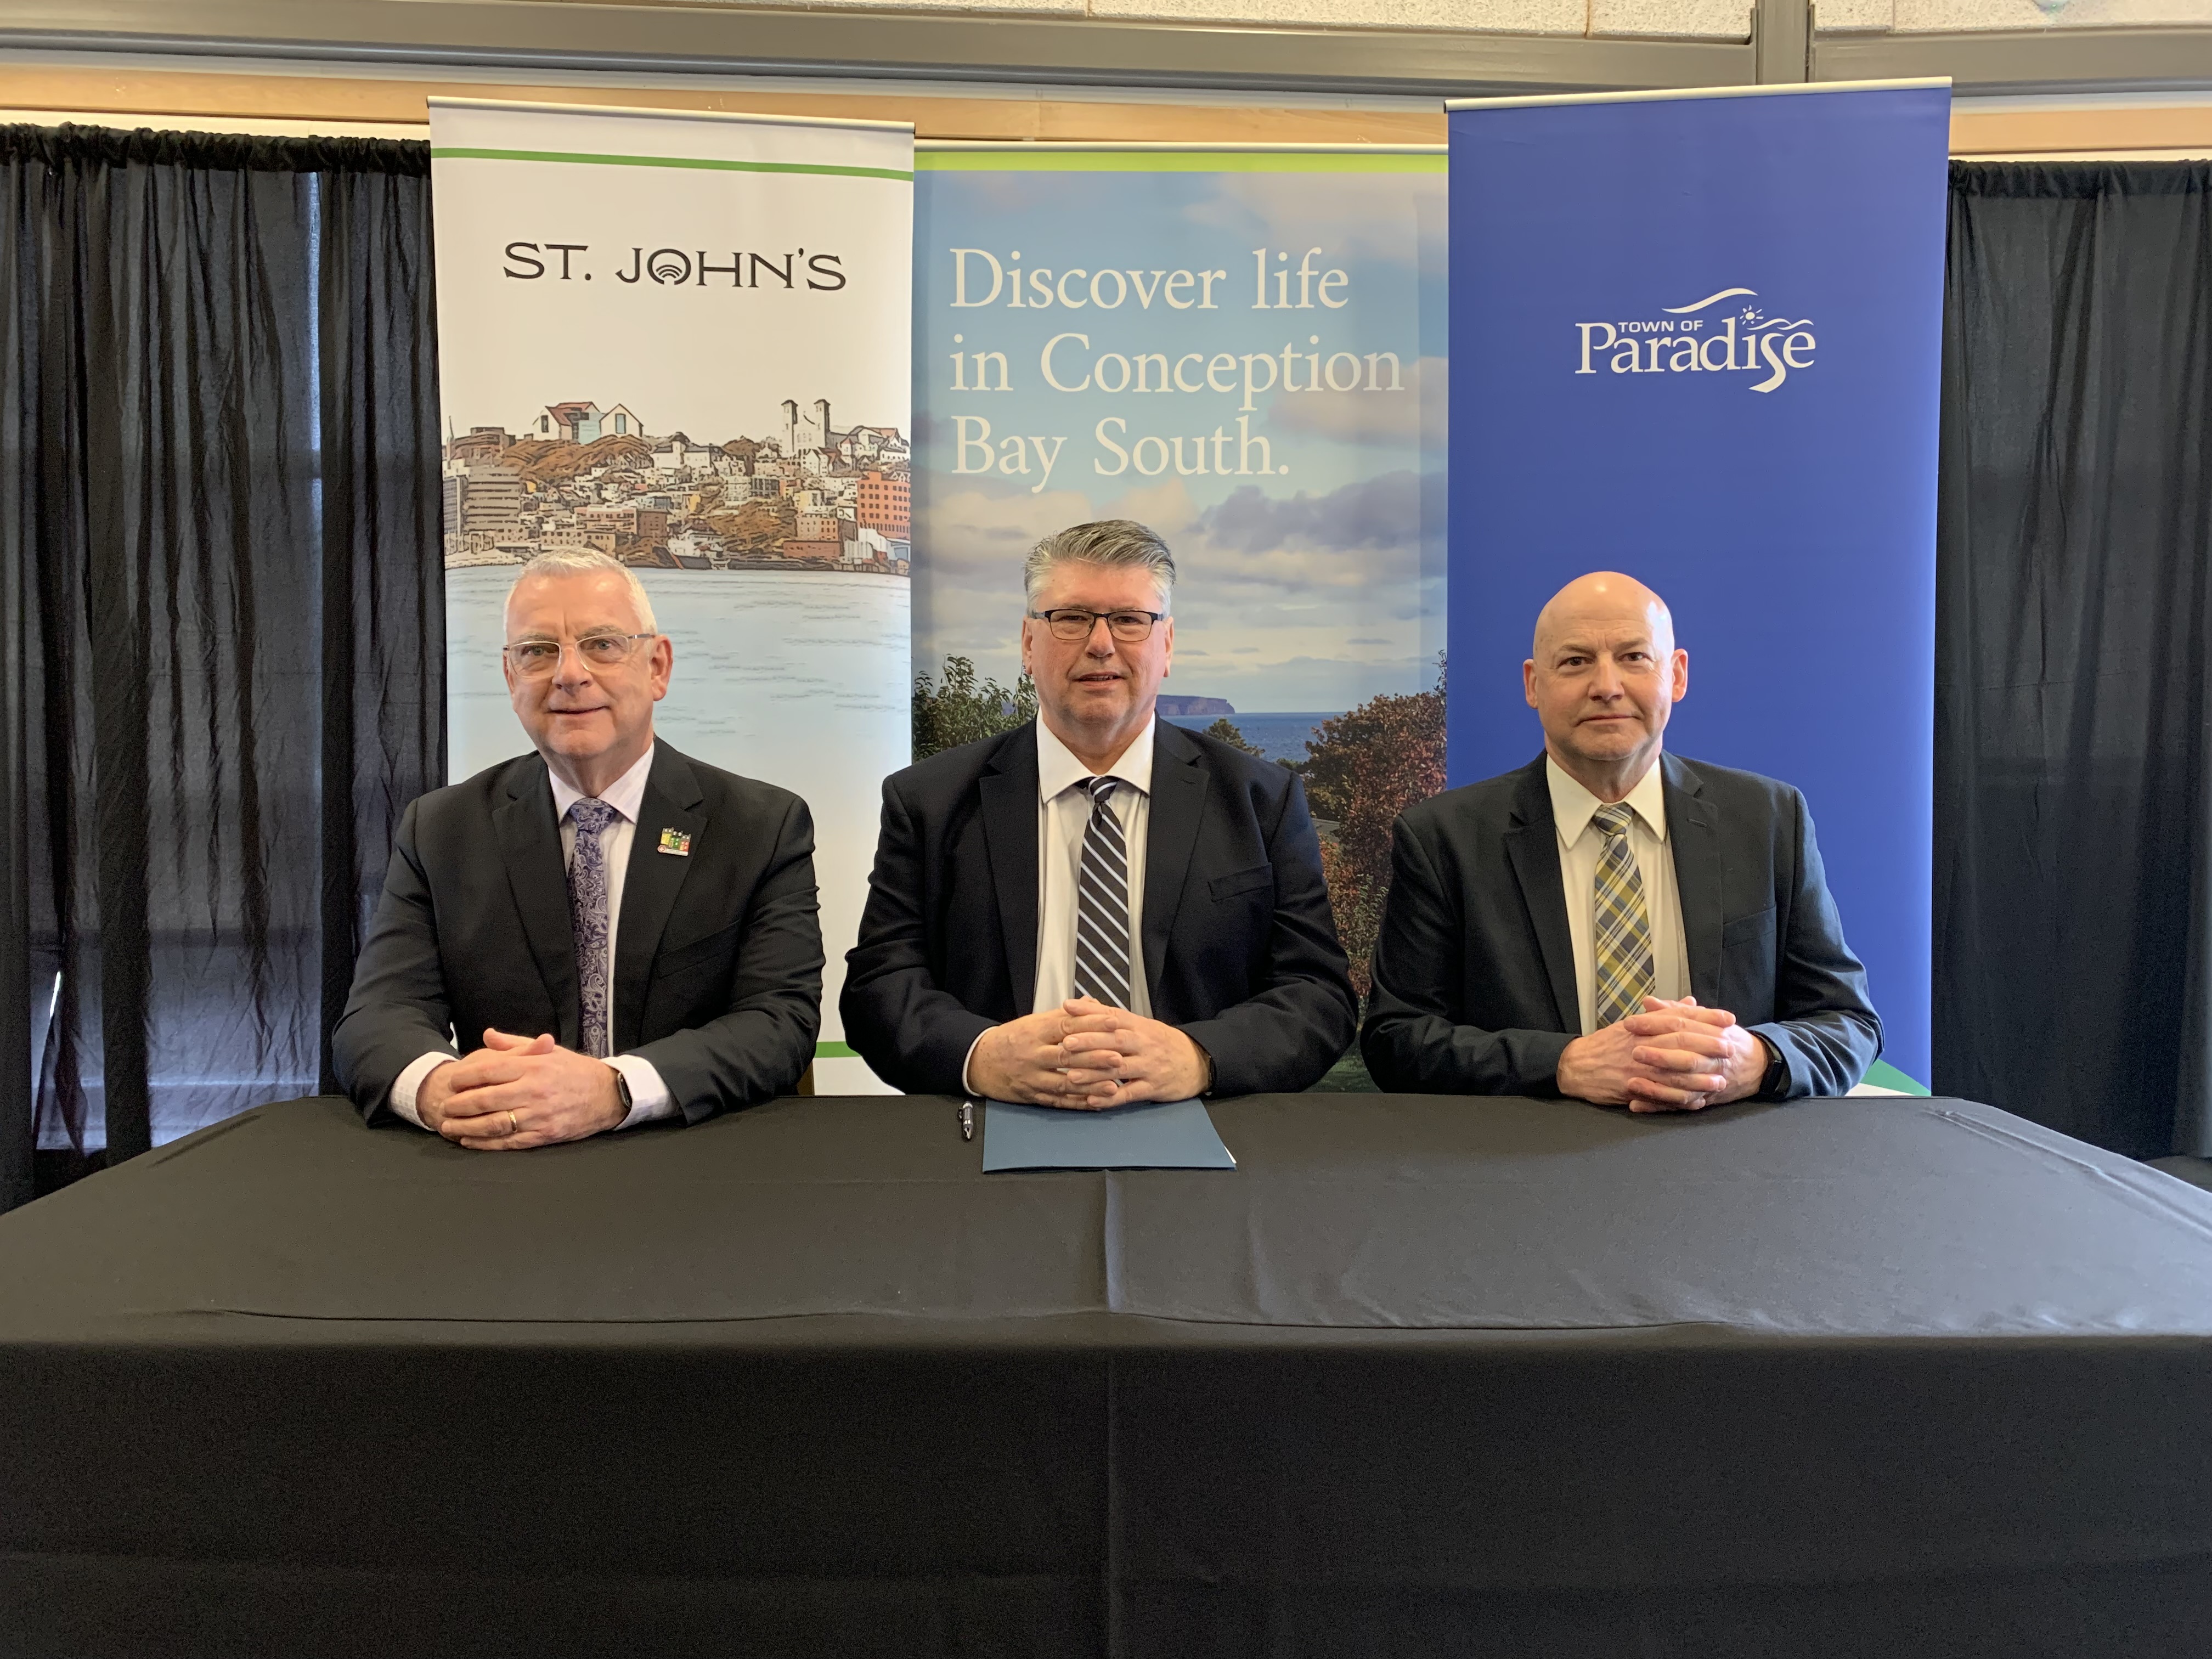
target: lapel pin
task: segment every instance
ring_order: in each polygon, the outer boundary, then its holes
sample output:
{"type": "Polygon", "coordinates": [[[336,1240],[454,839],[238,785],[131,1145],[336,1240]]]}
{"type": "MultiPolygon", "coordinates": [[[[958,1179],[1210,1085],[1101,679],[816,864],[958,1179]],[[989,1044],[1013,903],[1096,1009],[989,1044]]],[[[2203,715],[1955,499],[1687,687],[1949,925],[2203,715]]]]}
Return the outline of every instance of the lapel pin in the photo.
{"type": "Polygon", "coordinates": [[[681,857],[688,857],[691,848],[692,836],[690,832],[678,830],[672,828],[664,828],[660,832],[657,850],[661,853],[681,857]]]}

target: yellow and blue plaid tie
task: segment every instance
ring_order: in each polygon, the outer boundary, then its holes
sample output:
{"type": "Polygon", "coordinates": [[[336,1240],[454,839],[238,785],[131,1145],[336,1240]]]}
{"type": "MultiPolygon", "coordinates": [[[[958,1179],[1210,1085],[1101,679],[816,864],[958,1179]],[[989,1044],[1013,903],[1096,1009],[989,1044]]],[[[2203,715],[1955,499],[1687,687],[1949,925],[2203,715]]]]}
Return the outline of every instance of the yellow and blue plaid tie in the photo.
{"type": "Polygon", "coordinates": [[[1601,1030],[1642,1010],[1642,999],[1655,994],[1656,983],[1648,915],[1639,868],[1626,833],[1634,811],[1624,803],[1601,806],[1590,820],[1605,837],[1594,878],[1593,951],[1595,966],[1595,1018],[1601,1030]]]}

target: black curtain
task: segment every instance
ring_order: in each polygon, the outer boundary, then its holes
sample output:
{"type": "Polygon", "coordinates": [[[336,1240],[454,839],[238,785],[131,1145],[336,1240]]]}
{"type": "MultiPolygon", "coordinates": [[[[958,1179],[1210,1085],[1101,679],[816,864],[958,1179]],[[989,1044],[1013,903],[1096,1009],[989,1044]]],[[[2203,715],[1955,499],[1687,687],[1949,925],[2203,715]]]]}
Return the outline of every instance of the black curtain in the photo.
{"type": "Polygon", "coordinates": [[[2212,431],[2207,422],[2212,360],[2212,165],[2179,164],[1954,165],[1950,187],[1938,573],[1934,1083],[2130,1155],[2212,1154],[2212,431]]]}
{"type": "MultiPolygon", "coordinates": [[[[258,1101],[329,1086],[326,1046],[400,805],[443,778],[442,613],[426,147],[412,144],[1,127],[0,379],[0,1048],[20,1057],[0,1071],[0,1208],[30,1194],[34,1145],[124,1155],[258,1101]]],[[[2212,362],[2212,168],[2198,164],[1954,167],[1946,318],[1938,630],[1936,1083],[2136,1156],[2212,1152],[2212,523],[2206,406],[2212,362]]]]}
{"type": "Polygon", "coordinates": [[[31,1194],[34,1146],[123,1158],[254,1103],[328,1088],[327,1043],[400,805],[443,777],[443,644],[427,146],[374,142],[0,126],[0,1046],[17,1057],[0,1073],[0,1208],[31,1194]]]}

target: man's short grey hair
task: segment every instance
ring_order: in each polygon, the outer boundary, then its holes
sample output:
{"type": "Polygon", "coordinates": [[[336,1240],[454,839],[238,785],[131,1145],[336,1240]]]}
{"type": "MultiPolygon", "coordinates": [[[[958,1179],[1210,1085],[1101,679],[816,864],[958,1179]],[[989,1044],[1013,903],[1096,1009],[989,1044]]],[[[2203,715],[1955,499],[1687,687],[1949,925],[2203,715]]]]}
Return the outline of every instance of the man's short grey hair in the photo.
{"type": "Polygon", "coordinates": [[[1170,609],[1176,571],[1172,554],[1162,538],[1145,526],[1125,519],[1085,523],[1061,530],[1037,543],[1026,557],[1024,568],[1025,598],[1031,608],[1053,569],[1062,562],[1080,562],[1108,567],[1141,567],[1150,573],[1160,593],[1163,611],[1170,609]]]}
{"type": "Polygon", "coordinates": [[[657,622],[644,585],[631,568],[601,550],[592,548],[558,548],[538,553],[525,564],[508,589],[508,599],[523,581],[535,578],[556,578],[611,572],[621,574],[629,588],[644,630],[658,634],[657,622]]]}

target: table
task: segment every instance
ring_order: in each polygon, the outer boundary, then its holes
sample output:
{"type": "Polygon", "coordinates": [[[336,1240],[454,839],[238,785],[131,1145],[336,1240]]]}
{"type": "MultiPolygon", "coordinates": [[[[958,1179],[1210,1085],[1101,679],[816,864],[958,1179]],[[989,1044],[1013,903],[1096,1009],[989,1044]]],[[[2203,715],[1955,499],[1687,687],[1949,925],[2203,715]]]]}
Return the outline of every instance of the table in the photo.
{"type": "Polygon", "coordinates": [[[0,1218],[0,1643],[12,1656],[925,1655],[1820,1656],[2203,1654],[2212,1641],[2212,1194],[1967,1102],[1853,1098],[1644,1119],[1563,1102],[1305,1094],[1217,1103],[1237,1171],[983,1175],[947,1100],[790,1098],[733,1117],[517,1155],[469,1154],[322,1098],[261,1108],[0,1218]]]}

